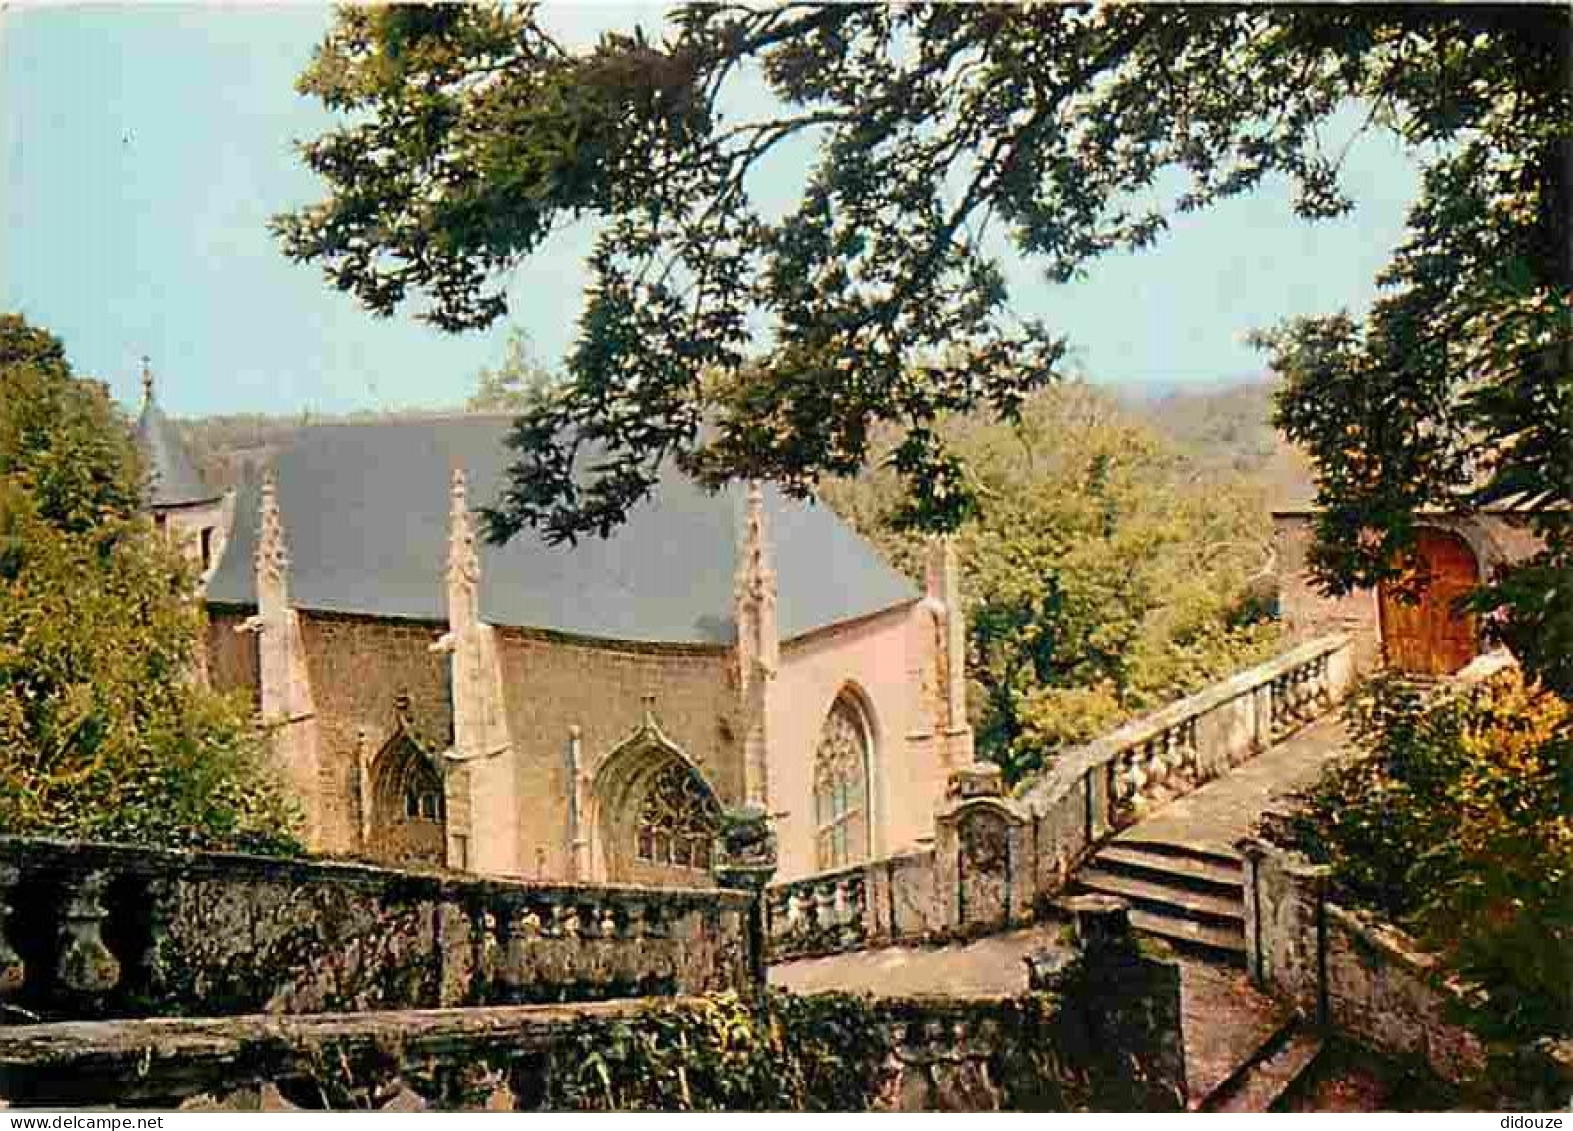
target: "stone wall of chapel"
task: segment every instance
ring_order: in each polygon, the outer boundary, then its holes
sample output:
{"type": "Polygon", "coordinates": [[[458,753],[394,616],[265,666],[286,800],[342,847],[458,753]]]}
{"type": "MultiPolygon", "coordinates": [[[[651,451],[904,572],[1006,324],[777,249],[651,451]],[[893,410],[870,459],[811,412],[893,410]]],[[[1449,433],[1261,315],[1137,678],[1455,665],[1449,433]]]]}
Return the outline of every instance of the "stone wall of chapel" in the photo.
{"type": "Polygon", "coordinates": [[[233,495],[202,504],[164,509],[158,513],[158,519],[171,542],[201,573],[204,584],[218,564],[226,544],[232,518],[233,495]],[[201,538],[203,530],[209,531],[208,559],[205,567],[202,563],[201,538]]]}
{"type": "Polygon", "coordinates": [[[396,699],[401,693],[409,697],[408,715],[421,742],[435,753],[447,748],[451,731],[447,656],[430,652],[429,647],[445,630],[445,625],[300,611],[301,637],[317,718],[319,785],[317,808],[321,843],[312,847],[321,852],[362,854],[359,769],[360,731],[369,757],[377,755],[397,732],[396,699]]]}
{"type": "Polygon", "coordinates": [[[209,607],[205,635],[207,677],[212,687],[223,692],[245,691],[254,709],[260,708],[260,672],[257,634],[247,631],[236,631],[252,614],[252,609],[238,610],[209,607]]]}
{"type": "Polygon", "coordinates": [[[862,700],[873,729],[874,761],[870,791],[873,858],[883,857],[933,835],[933,810],[943,794],[947,772],[939,750],[934,620],[919,602],[783,643],[770,729],[769,796],[772,811],[784,814],[777,822],[780,856],[777,881],[798,878],[816,871],[813,767],[821,729],[838,694],[850,685],[862,700]]]}
{"type": "MultiPolygon", "coordinates": [[[[735,663],[730,650],[694,650],[569,641],[501,627],[495,635],[518,812],[458,814],[451,795],[449,818],[467,817],[472,841],[503,820],[517,821],[522,836],[516,875],[567,878],[569,871],[567,744],[572,726],[581,728],[580,766],[586,780],[582,835],[587,835],[596,770],[642,723],[648,694],[660,728],[700,770],[724,808],[743,798],[742,735],[735,663]]],[[[814,871],[813,760],[821,726],[837,694],[850,684],[862,696],[874,730],[873,852],[881,856],[932,835],[932,810],[942,794],[946,772],[935,731],[937,690],[933,619],[917,603],[783,644],[769,728],[771,809],[786,814],[779,822],[782,880],[814,871]]],[[[428,651],[445,625],[300,611],[301,638],[317,716],[319,851],[360,855],[359,732],[370,755],[378,753],[396,731],[395,700],[401,692],[410,697],[409,717],[433,749],[445,748],[452,727],[447,656],[428,651]]],[[[257,637],[233,631],[249,610],[215,610],[209,615],[208,650],[211,679],[220,688],[257,689],[257,637]]]]}
{"type": "MultiPolygon", "coordinates": [[[[729,651],[568,641],[499,627],[497,641],[505,712],[518,774],[518,793],[529,813],[522,826],[523,869],[526,877],[565,878],[570,868],[567,749],[572,726],[580,727],[580,772],[587,777],[586,798],[594,791],[595,774],[609,756],[642,725],[647,695],[653,696],[653,713],[661,730],[698,767],[724,809],[742,802],[742,734],[734,659],[729,651]]],[[[485,817],[475,814],[475,836],[484,835],[485,817]]]]}

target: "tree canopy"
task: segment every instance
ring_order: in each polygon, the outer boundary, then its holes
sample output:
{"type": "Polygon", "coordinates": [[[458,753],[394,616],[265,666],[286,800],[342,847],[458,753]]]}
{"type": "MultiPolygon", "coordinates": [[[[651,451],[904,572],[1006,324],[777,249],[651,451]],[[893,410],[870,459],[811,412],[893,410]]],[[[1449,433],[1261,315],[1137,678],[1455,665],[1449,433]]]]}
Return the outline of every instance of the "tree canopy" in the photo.
{"type": "Polygon", "coordinates": [[[528,334],[517,328],[510,332],[503,357],[496,368],[482,368],[476,390],[465,403],[465,411],[483,413],[506,412],[521,413],[545,398],[557,381],[556,375],[540,362],[533,351],[528,334]]]}
{"type": "MultiPolygon", "coordinates": [[[[1012,782],[1045,768],[1057,749],[1083,741],[1274,653],[1282,635],[1259,588],[1272,534],[1260,484],[1230,470],[1209,472],[1162,435],[1085,383],[1067,382],[1030,396],[1015,426],[952,417],[938,424],[943,438],[966,460],[986,505],[955,534],[968,622],[969,705],[981,755],[1001,765],[1012,782]]],[[[924,539],[894,521],[905,505],[896,475],[884,468],[824,485],[823,497],[916,580],[924,569],[924,539]]],[[[873,450],[879,455],[893,440],[877,435],[873,450]]]]}
{"type": "Polygon", "coordinates": [[[190,570],[141,512],[144,473],[125,421],[102,385],[72,375],[59,340],[12,314],[0,316],[0,831],[185,846],[291,849],[291,811],[269,776],[247,704],[210,693],[195,679],[196,645],[203,619],[190,570]]]}
{"type": "Polygon", "coordinates": [[[980,501],[962,460],[934,424],[943,413],[984,410],[1008,422],[1059,367],[1065,340],[1013,315],[998,257],[1007,243],[1058,281],[1074,277],[1102,254],[1154,244],[1172,216],[1251,190],[1272,174],[1289,178],[1302,217],[1332,217],[1352,206],[1339,185],[1344,143],[1326,136],[1351,104],[1375,127],[1397,130],[1427,166],[1407,241],[1383,277],[1384,298],[1364,323],[1342,315],[1283,328],[1267,342],[1288,383],[1280,423],[1321,462],[1322,544],[1312,563],[1329,589],[1365,583],[1398,565],[1420,506],[1519,498],[1553,544],[1549,577],[1565,564],[1570,451],[1567,293],[1570,16],[1565,6],[717,5],[679,6],[661,39],[636,30],[570,50],[543,29],[532,6],[353,9],[343,12],[298,84],[342,119],[300,150],[330,195],[275,222],[285,250],[382,315],[403,308],[450,330],[486,326],[507,313],[507,272],[565,223],[588,217],[598,224],[589,286],[562,393],[521,415],[510,487],[490,516],[495,538],[532,524],[558,540],[611,529],[650,488],[667,459],[708,483],[759,475],[800,491],[863,465],[875,429],[896,429],[887,459],[908,490],[907,522],[929,529],[956,529],[980,501]],[[783,146],[808,143],[814,156],[784,211],[760,205],[760,177],[781,185],[783,146]],[[766,110],[742,114],[734,91],[761,80],[772,96],[766,110]]]}

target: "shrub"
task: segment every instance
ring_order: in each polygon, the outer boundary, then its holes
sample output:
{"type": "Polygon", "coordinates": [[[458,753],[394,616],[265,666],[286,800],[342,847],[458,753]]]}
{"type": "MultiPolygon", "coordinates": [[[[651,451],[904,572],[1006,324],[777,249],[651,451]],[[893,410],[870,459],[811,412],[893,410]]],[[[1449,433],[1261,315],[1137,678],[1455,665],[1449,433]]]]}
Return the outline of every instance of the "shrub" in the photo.
{"type": "Polygon", "coordinates": [[[1461,695],[1428,704],[1393,680],[1376,681],[1350,704],[1349,716],[1362,759],[1334,767],[1303,797],[1304,805],[1268,834],[1332,868],[1341,895],[1397,921],[1446,956],[1453,967],[1489,990],[1489,1002],[1476,1020],[1490,1033],[1520,1037],[1573,1030],[1573,709],[1558,696],[1528,684],[1514,670],[1461,695]]]}

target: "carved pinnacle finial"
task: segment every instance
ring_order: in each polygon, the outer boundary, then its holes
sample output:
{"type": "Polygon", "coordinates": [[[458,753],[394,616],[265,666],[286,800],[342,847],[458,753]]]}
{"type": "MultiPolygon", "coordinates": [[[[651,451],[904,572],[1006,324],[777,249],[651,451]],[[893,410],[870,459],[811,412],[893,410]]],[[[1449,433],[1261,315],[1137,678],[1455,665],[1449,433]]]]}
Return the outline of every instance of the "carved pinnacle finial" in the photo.
{"type": "Polygon", "coordinates": [[[154,395],[154,379],[150,363],[150,357],[144,354],[141,358],[141,378],[144,394],[144,403],[151,403],[154,395]]]}
{"type": "Polygon", "coordinates": [[[775,577],[769,563],[762,485],[756,480],[749,483],[746,498],[744,541],[741,550],[737,580],[738,598],[763,599],[772,594],[775,577]]]}
{"type": "Polygon", "coordinates": [[[260,578],[276,582],[283,579],[289,562],[274,473],[270,468],[264,475],[261,492],[259,537],[255,555],[255,566],[260,578]]]}
{"type": "Polygon", "coordinates": [[[474,523],[466,501],[467,477],[462,467],[455,467],[452,474],[448,563],[448,577],[450,582],[473,586],[479,581],[480,567],[474,523]]]}

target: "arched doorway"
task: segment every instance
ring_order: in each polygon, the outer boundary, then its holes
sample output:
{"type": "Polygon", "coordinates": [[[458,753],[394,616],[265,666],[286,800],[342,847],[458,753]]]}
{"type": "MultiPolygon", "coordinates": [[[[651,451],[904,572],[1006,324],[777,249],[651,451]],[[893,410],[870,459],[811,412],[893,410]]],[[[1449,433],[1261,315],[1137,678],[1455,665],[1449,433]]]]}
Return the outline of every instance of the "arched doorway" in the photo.
{"type": "Polygon", "coordinates": [[[1470,545],[1455,533],[1428,527],[1417,530],[1416,554],[1419,566],[1396,581],[1382,583],[1379,590],[1380,623],[1385,660],[1389,667],[1404,672],[1436,675],[1451,674],[1465,665],[1478,654],[1478,627],[1475,615],[1456,610],[1455,603],[1480,583],[1479,563],[1470,545]]]}
{"type": "Polygon", "coordinates": [[[648,721],[639,733],[610,755],[595,780],[593,820],[600,859],[599,873],[609,881],[668,886],[710,886],[715,842],[721,826],[721,807],[712,788],[694,765],[648,721]]]}
{"type": "Polygon", "coordinates": [[[442,779],[430,761],[408,736],[401,733],[385,748],[374,764],[372,775],[371,851],[377,858],[391,862],[442,865],[446,863],[445,791],[442,779]]]}
{"type": "Polygon", "coordinates": [[[870,768],[872,760],[872,730],[862,706],[852,694],[844,691],[835,701],[821,729],[815,753],[813,773],[816,871],[838,868],[867,859],[870,853],[872,823],[870,819],[870,768]]]}

